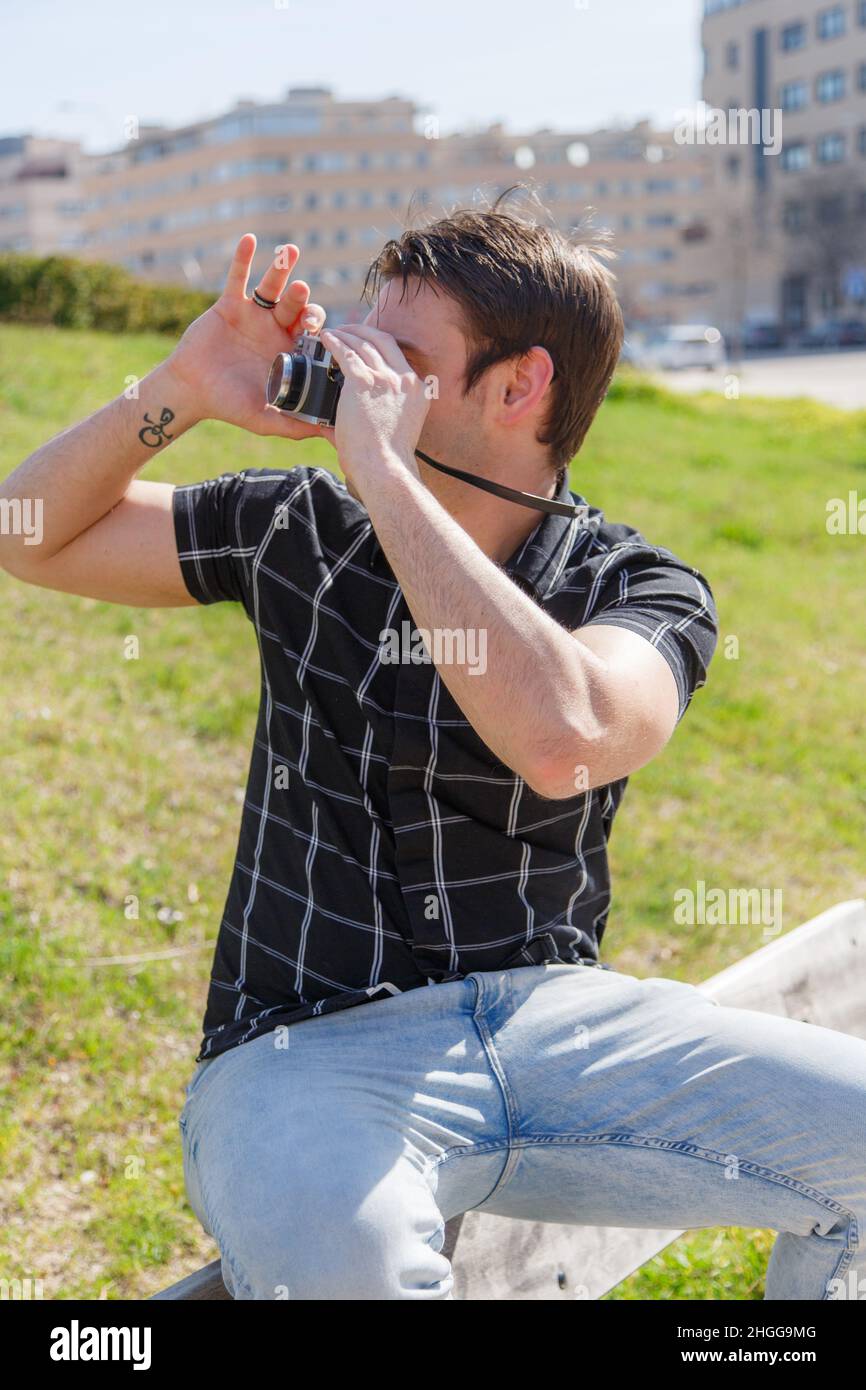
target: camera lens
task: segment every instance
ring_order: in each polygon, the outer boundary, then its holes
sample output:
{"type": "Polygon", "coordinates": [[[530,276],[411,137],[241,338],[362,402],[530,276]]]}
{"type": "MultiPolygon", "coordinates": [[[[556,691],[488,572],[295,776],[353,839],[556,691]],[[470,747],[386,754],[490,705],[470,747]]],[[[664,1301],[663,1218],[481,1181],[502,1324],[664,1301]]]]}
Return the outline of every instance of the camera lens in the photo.
{"type": "Polygon", "coordinates": [[[282,388],[285,354],[279,354],[273,362],[269,372],[266,391],[267,398],[269,405],[276,405],[282,388]]]}
{"type": "Polygon", "coordinates": [[[288,412],[294,412],[298,407],[306,384],[309,367],[309,361],[303,353],[281,353],[275,358],[269,373],[267,385],[267,399],[269,404],[288,412]]]}

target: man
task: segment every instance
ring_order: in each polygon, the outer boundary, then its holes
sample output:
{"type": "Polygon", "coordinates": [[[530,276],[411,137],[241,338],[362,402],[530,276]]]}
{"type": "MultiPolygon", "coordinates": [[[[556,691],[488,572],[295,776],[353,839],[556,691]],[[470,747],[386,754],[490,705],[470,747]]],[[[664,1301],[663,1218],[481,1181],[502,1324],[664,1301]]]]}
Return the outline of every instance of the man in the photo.
{"type": "Polygon", "coordinates": [[[131,605],[240,602],[255,626],[261,654],[262,695],[233,875],[217,944],[201,1049],[180,1120],[189,1200],[221,1248],[225,1281],[237,1299],[449,1299],[453,1280],[442,1247],[445,1220],[469,1207],[534,1220],[665,1227],[758,1226],[781,1231],[769,1265],[767,1297],[822,1299],[851,1267],[866,1272],[865,1042],[798,1022],[718,1006],[688,984],[623,975],[597,961],[610,901],[606,843],[629,774],[660,752],[705,676],[718,633],[712,595],[700,572],[569,493],[565,473],[605,394],[621,348],[622,324],[609,273],[593,251],[497,209],[458,213],[387,244],[367,277],[372,308],[364,323],[321,334],[345,375],[335,429],[305,425],[262,403],[270,358],[324,321],[302,281],[288,283],[299,252],[287,247],[247,297],[255,238],[241,238],[223,295],[139,387],[41,448],[6,481],[6,496],[46,499],[41,548],[4,538],[5,567],[30,582],[131,605]],[[135,480],[149,457],[205,417],[292,439],[323,433],[335,446],[346,484],[324,469],[251,470],[184,487],[135,480]],[[415,452],[536,498],[527,507],[434,469],[415,452]]]}

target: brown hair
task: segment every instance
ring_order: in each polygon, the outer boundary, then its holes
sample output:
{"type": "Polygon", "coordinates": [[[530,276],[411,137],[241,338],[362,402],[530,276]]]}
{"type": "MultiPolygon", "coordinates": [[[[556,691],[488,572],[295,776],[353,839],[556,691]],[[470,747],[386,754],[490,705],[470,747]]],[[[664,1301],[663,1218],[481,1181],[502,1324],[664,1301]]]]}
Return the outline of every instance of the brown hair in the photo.
{"type": "Polygon", "coordinates": [[[551,408],[537,441],[549,446],[558,477],[563,476],[573,455],[578,451],[609,386],[622,346],[623,318],[613,287],[613,276],[603,262],[612,255],[601,234],[589,239],[568,238],[557,230],[499,208],[507,190],[490,209],[459,209],[420,228],[408,228],[396,239],[389,240],[368,269],[362,295],[371,304],[382,284],[400,278],[404,296],[411,278],[442,290],[460,305],[470,345],[464,389],[467,393],[493,364],[523,355],[536,344],[547,348],[554,365],[551,408]]]}

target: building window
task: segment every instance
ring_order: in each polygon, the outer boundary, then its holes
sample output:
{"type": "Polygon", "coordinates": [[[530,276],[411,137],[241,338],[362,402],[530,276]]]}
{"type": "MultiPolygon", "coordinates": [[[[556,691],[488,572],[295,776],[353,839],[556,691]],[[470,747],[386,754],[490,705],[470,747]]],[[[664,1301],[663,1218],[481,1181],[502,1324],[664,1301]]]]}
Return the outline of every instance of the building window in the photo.
{"type": "Polygon", "coordinates": [[[866,62],[859,64],[858,75],[858,87],[860,91],[866,91],[866,62]]]}
{"type": "Polygon", "coordinates": [[[683,242],[692,243],[699,242],[707,240],[709,233],[706,224],[699,221],[695,221],[681,229],[680,238],[683,242]]]}
{"type": "Polygon", "coordinates": [[[164,142],[145,144],[132,151],[132,163],[149,163],[167,156],[170,151],[170,146],[164,142]]]}
{"type": "Polygon", "coordinates": [[[846,27],[844,6],[837,5],[819,13],[816,22],[816,31],[819,39],[826,40],[844,35],[846,27]]]}
{"type": "Polygon", "coordinates": [[[817,220],[822,225],[837,225],[845,220],[845,197],[843,193],[820,199],[816,203],[817,220]]]}
{"type": "Polygon", "coordinates": [[[819,163],[825,164],[839,162],[845,159],[845,137],[840,132],[821,136],[817,142],[817,156],[819,163]]]}
{"type": "Polygon", "coordinates": [[[858,20],[860,27],[866,28],[866,0],[858,0],[858,20]]]}
{"type": "Polygon", "coordinates": [[[788,171],[803,170],[809,166],[809,148],[803,141],[784,146],[779,157],[782,169],[788,171]]]}
{"type": "Polygon", "coordinates": [[[787,327],[797,329],[805,326],[807,313],[808,281],[804,274],[785,276],[782,282],[781,305],[783,322],[787,327]]]}
{"type": "MultiPolygon", "coordinates": [[[[858,151],[861,157],[866,157],[866,126],[861,126],[858,133],[858,151]]],[[[864,191],[864,201],[866,201],[866,191],[864,191]]]]}
{"type": "Polygon", "coordinates": [[[818,101],[824,104],[840,100],[845,96],[845,74],[843,70],[839,69],[820,74],[816,81],[815,93],[818,101]]]}
{"type": "Polygon", "coordinates": [[[735,41],[731,41],[726,44],[725,56],[726,66],[728,69],[735,70],[739,68],[739,44],[735,41]]]}
{"type": "Polygon", "coordinates": [[[798,234],[804,231],[806,222],[805,213],[805,205],[801,202],[790,201],[784,204],[783,213],[783,227],[789,234],[798,234]]]}
{"type": "Polygon", "coordinates": [[[171,152],[174,154],[181,153],[197,147],[201,142],[201,137],[200,132],[193,131],[179,135],[171,142],[171,152]]]}
{"type": "Polygon", "coordinates": [[[808,89],[806,81],[794,81],[783,85],[779,91],[779,105],[783,111],[790,111],[803,109],[807,105],[808,99],[808,89]]]}
{"type": "Polygon", "coordinates": [[[741,164],[740,155],[735,154],[727,156],[726,163],[728,178],[735,181],[739,176],[741,164]]]}
{"type": "Polygon", "coordinates": [[[318,171],[326,173],[342,173],[350,166],[348,156],[342,152],[323,152],[319,154],[315,167],[318,171]]]}
{"type": "Polygon", "coordinates": [[[819,306],[822,313],[829,314],[837,310],[841,302],[840,290],[838,284],[834,281],[825,281],[819,292],[819,306]]]}
{"type": "Polygon", "coordinates": [[[806,43],[806,25],[802,23],[794,23],[783,26],[780,32],[780,46],[783,51],[793,51],[803,48],[806,43]]]}

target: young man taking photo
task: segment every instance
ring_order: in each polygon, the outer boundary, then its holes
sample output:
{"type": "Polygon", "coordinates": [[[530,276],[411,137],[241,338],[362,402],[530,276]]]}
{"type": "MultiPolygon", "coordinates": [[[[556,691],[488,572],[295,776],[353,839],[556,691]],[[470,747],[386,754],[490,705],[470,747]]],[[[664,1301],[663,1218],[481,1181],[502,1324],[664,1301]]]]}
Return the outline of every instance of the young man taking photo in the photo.
{"type": "Polygon", "coordinates": [[[3,537],[4,566],[28,582],[134,606],[240,602],[257,631],[263,689],[234,869],[216,948],[202,1041],[180,1122],[189,1201],[220,1247],[225,1283],[236,1299],[450,1299],[453,1275],[442,1248],[446,1220],[470,1208],[538,1221],[678,1228],[736,1225],[777,1229],[765,1296],[772,1299],[828,1299],[832,1280],[866,1269],[866,1042],[796,1021],[717,1005],[691,985],[660,978],[641,980],[599,964],[599,943],[610,907],[607,838],[629,774],[660,753],[705,677],[718,634],[712,592],[700,572],[569,492],[566,473],[604,397],[622,346],[622,320],[608,271],[592,249],[498,209],[458,212],[386,244],[367,277],[371,309],[364,322],[328,333],[303,281],[289,283],[299,250],[288,246],[247,295],[255,238],[240,240],[223,294],[129,399],[122,397],[41,448],[6,481],[4,496],[45,499],[42,546],[3,537]],[[206,417],[292,440],[322,433],[335,446],[346,483],[322,467],[248,470],[185,487],[136,479],[152,455],[206,417]],[[345,375],[334,429],[305,424],[263,403],[268,367],[306,329],[319,332],[345,375]],[[438,471],[416,453],[559,506],[544,512],[438,471]],[[384,635],[410,631],[411,654],[396,660],[384,635]]]}

